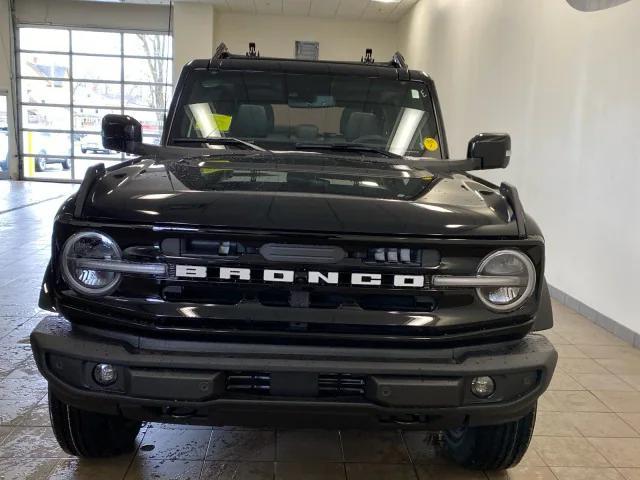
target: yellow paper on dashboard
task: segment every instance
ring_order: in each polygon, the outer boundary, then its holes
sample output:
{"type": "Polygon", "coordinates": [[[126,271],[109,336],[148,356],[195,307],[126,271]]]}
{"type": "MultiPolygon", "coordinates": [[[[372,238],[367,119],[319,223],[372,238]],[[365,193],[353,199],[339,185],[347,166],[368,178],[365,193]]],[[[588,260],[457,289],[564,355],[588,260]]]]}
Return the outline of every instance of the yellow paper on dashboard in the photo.
{"type": "Polygon", "coordinates": [[[230,128],[232,120],[232,116],[219,114],[212,114],[213,121],[214,121],[217,127],[220,132],[228,132],[230,128]]]}

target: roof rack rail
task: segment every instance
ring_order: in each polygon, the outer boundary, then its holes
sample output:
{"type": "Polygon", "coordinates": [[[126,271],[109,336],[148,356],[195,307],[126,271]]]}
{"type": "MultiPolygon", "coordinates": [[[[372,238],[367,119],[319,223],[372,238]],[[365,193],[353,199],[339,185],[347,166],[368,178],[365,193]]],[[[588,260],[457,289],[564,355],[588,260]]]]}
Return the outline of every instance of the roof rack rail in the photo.
{"type": "Polygon", "coordinates": [[[253,58],[258,58],[261,56],[260,55],[259,51],[256,51],[256,46],[255,42],[250,42],[249,45],[249,49],[246,53],[246,57],[253,58]]]}
{"type": "Polygon", "coordinates": [[[404,56],[398,51],[396,51],[393,56],[391,60],[390,65],[403,70],[407,70],[409,69],[408,65],[405,60],[404,56]]]}
{"type": "Polygon", "coordinates": [[[372,49],[368,47],[365,51],[365,55],[361,58],[361,63],[369,64],[373,64],[375,61],[372,56],[372,49]]]}

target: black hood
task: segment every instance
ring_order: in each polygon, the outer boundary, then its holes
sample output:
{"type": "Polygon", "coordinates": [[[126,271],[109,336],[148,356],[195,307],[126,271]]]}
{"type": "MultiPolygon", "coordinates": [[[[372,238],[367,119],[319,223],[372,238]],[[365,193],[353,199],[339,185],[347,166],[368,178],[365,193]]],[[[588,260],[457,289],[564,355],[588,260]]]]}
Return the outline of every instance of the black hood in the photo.
{"type": "Polygon", "coordinates": [[[96,183],[85,204],[84,215],[88,218],[125,222],[204,226],[240,229],[336,233],[464,237],[473,236],[496,237],[516,237],[518,232],[510,207],[499,191],[462,174],[433,174],[423,169],[411,168],[411,159],[391,161],[383,157],[345,156],[298,152],[264,152],[236,155],[223,152],[218,155],[158,160],[147,158],[110,170],[96,183]]]}

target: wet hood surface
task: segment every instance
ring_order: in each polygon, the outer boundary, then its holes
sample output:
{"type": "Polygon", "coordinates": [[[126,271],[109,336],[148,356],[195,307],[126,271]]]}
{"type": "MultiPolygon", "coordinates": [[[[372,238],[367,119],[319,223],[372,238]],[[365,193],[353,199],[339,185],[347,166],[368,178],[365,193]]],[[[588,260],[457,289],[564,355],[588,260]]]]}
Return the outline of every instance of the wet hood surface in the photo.
{"type": "Polygon", "coordinates": [[[464,237],[470,236],[501,237],[517,237],[517,227],[507,202],[497,189],[483,184],[464,174],[435,174],[411,166],[411,160],[390,160],[383,157],[347,156],[294,152],[261,152],[237,155],[222,152],[217,155],[158,160],[147,158],[109,170],[95,185],[86,201],[84,213],[87,218],[146,224],[167,224],[260,230],[365,234],[464,237]]]}

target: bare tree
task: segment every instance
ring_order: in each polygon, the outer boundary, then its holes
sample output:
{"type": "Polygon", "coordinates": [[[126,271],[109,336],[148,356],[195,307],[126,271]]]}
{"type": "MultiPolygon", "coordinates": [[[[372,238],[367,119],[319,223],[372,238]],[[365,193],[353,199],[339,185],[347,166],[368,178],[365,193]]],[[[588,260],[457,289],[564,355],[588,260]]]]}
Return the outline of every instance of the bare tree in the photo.
{"type": "Polygon", "coordinates": [[[150,35],[138,34],[137,36],[141,43],[145,53],[148,66],[154,85],[151,85],[149,91],[149,104],[160,111],[156,112],[157,118],[160,125],[164,120],[164,110],[167,104],[165,83],[167,83],[169,71],[169,62],[163,58],[167,57],[169,40],[165,36],[157,35],[150,35]]]}

